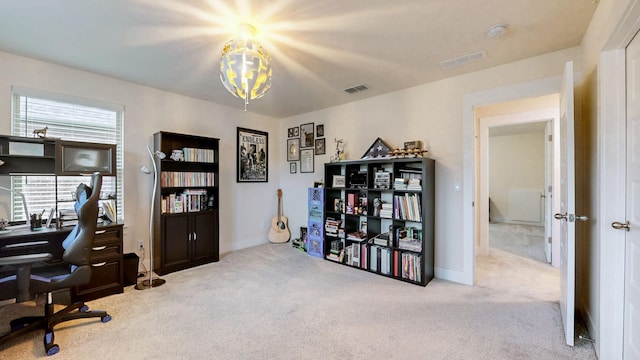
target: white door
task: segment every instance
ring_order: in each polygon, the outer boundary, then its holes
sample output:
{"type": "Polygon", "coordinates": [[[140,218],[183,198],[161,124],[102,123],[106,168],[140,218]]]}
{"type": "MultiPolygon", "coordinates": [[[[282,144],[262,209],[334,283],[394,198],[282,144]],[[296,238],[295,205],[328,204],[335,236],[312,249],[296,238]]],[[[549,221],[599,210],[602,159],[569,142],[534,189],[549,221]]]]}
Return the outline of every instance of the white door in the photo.
{"type": "Polygon", "coordinates": [[[553,131],[553,125],[552,121],[547,121],[545,128],[545,187],[543,190],[543,207],[544,237],[544,249],[546,261],[551,264],[552,254],[552,221],[553,217],[552,200],[552,186],[553,152],[553,143],[551,138],[553,131]]]}
{"type": "Polygon", "coordinates": [[[623,351],[624,359],[640,359],[640,103],[640,36],[636,35],[626,50],[627,105],[626,182],[626,221],[613,225],[626,230],[625,249],[625,268],[624,331],[624,346],[623,351]]]}
{"type": "Polygon", "coordinates": [[[575,190],[574,123],[573,68],[573,62],[567,62],[565,67],[560,104],[560,132],[559,136],[560,144],[560,212],[554,216],[560,223],[560,258],[561,292],[560,306],[565,332],[565,338],[567,345],[574,346],[575,280],[575,190]]]}

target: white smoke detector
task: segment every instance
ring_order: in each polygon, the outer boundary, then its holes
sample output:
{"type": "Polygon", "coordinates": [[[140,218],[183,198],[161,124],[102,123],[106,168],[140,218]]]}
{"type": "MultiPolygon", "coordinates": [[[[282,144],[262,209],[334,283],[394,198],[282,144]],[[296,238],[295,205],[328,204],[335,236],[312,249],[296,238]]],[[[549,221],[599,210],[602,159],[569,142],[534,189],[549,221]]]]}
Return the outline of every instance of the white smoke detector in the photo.
{"type": "Polygon", "coordinates": [[[505,35],[507,30],[507,26],[504,24],[495,24],[487,29],[485,32],[486,37],[492,39],[497,39],[501,38],[505,35]]]}

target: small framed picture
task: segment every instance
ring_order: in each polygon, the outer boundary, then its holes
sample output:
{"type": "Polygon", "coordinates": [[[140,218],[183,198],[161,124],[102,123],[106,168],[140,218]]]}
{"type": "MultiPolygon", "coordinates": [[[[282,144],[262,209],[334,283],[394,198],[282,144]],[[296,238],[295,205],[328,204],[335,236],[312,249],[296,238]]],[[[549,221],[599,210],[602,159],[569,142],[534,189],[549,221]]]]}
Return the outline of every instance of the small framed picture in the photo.
{"type": "Polygon", "coordinates": [[[324,125],[322,124],[316,126],[316,137],[324,137],[324,125]]]}
{"type": "Polygon", "coordinates": [[[313,148],[314,146],[314,123],[306,123],[308,124],[304,124],[300,125],[300,130],[301,148],[313,148]]]}
{"type": "Polygon", "coordinates": [[[288,138],[299,137],[299,127],[295,126],[297,127],[288,128],[288,138]]]}
{"type": "Polygon", "coordinates": [[[297,163],[295,162],[291,162],[290,165],[290,172],[291,174],[295,174],[297,171],[297,163]]]}
{"type": "Polygon", "coordinates": [[[296,161],[300,160],[300,151],[299,153],[300,145],[300,139],[298,138],[294,138],[292,139],[288,139],[287,142],[287,161],[296,161]]]}
{"type": "Polygon", "coordinates": [[[314,172],[314,149],[312,148],[310,149],[302,149],[300,152],[300,172],[303,173],[310,173],[314,172]]]}
{"type": "Polygon", "coordinates": [[[322,139],[315,139],[315,155],[323,155],[326,153],[325,138],[320,138],[322,139]]]}
{"type": "Polygon", "coordinates": [[[343,175],[333,175],[333,178],[332,187],[337,188],[344,188],[345,186],[345,176],[343,175]]]}
{"type": "Polygon", "coordinates": [[[404,150],[421,150],[422,148],[422,142],[418,140],[414,141],[412,141],[404,142],[404,150]]]}

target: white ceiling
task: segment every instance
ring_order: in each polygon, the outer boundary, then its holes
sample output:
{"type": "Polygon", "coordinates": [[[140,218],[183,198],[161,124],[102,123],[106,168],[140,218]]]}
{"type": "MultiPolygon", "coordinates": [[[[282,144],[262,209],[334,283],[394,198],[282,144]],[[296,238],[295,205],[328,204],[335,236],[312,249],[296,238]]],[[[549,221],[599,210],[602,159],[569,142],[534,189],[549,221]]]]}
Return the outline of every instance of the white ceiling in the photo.
{"type": "Polygon", "coordinates": [[[248,22],[257,27],[262,43],[272,55],[273,85],[264,97],[250,102],[248,111],[280,118],[287,117],[390,92],[579,45],[597,5],[596,0],[227,0],[3,0],[0,4],[0,51],[22,55],[121,79],[241,109],[244,102],[226,91],[219,79],[219,58],[222,47],[232,36],[239,23],[248,22]],[[486,49],[487,59],[447,70],[439,62],[486,49]],[[508,32],[502,39],[487,39],[484,30],[497,23],[506,23],[508,32]],[[372,89],[349,96],[342,89],[365,83],[372,89]]]}

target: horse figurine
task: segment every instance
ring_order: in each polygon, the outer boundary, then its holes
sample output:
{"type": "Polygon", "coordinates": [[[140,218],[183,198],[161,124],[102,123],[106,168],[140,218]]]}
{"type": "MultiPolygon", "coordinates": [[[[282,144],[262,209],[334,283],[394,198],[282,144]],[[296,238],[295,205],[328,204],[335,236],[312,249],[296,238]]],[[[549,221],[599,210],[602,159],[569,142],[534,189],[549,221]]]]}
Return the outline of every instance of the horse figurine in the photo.
{"type": "Polygon", "coordinates": [[[45,128],[39,129],[35,129],[33,132],[33,136],[36,137],[42,138],[46,138],[46,134],[48,129],[48,126],[43,127],[45,128]]]}

